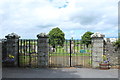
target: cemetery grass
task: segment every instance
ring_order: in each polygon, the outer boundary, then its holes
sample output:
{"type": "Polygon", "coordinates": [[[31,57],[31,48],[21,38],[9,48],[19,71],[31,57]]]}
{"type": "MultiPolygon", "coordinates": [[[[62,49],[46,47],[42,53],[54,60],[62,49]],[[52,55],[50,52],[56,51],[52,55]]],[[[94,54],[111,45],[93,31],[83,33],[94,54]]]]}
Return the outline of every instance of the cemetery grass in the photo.
{"type": "MultiPolygon", "coordinates": [[[[69,52],[70,50],[69,51],[70,47],[68,46],[67,47],[61,47],[61,46],[59,46],[55,48],[56,51],[54,52],[53,53],[64,53],[65,54],[65,53],[71,53],[69,52]]],[[[74,51],[74,53],[77,53],[77,54],[80,53],[80,50],[85,50],[85,52],[90,54],[92,51],[91,51],[90,47],[86,49],[83,49],[82,47],[79,46],[79,47],[78,46],[73,47],[73,49],[72,49],[74,51]]],[[[52,53],[52,52],[51,53],[52,53]]]]}
{"type": "MultiPolygon", "coordinates": [[[[59,53],[53,52],[55,53],[50,53],[49,56],[70,56],[70,53],[59,53]]],[[[72,53],[71,56],[91,56],[91,54],[87,53],[72,53]]]]}

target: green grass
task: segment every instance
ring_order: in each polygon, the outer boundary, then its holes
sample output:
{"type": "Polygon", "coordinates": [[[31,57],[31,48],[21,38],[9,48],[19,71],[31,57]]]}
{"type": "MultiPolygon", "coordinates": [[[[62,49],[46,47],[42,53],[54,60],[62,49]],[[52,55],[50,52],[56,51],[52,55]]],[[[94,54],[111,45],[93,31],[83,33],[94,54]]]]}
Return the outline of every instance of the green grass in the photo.
{"type": "MultiPolygon", "coordinates": [[[[56,52],[53,52],[54,53],[70,53],[68,52],[70,48],[70,46],[65,47],[67,46],[61,47],[62,46],[57,46],[56,48],[56,52]],[[68,49],[68,50],[67,51],[67,49],[68,49]]],[[[78,46],[76,46],[72,49],[76,52],[75,53],[78,52],[76,53],[80,53],[80,50],[84,50],[80,48],[82,47],[78,46]]],[[[86,53],[91,53],[91,50],[87,49],[85,49],[86,53]]],[[[51,53],[52,53],[52,52],[51,52],[51,53]]]]}
{"type": "MultiPolygon", "coordinates": [[[[56,53],[52,53],[48,55],[51,56],[70,56],[70,53],[62,53],[64,54],[58,53],[60,54],[56,53]]],[[[73,54],[75,53],[71,54],[71,56],[91,56],[91,54],[79,53],[73,54]]]]}

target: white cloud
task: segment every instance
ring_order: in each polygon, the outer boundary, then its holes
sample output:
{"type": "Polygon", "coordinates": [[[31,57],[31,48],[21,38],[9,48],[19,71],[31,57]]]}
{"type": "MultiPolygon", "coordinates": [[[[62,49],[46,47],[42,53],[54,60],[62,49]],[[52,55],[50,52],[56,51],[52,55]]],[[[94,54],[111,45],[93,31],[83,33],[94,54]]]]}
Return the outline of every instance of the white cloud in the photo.
{"type": "MultiPolygon", "coordinates": [[[[81,36],[81,32],[86,31],[91,31],[98,32],[98,31],[106,33],[113,30],[113,32],[112,32],[114,35],[117,34],[117,24],[118,10],[117,6],[118,0],[75,0],[62,0],[64,1],[58,0],[0,0],[0,27],[2,32],[2,36],[1,34],[0,37],[3,37],[7,34],[13,32],[17,32],[19,35],[24,36],[30,38],[30,36],[29,37],[24,35],[26,33],[28,33],[28,35],[32,35],[32,36],[38,33],[43,32],[49,32],[50,29],[57,26],[61,28],[62,30],[66,32],[66,35],[72,35],[68,32],[71,31],[71,30],[75,32],[76,32],[78,29],[81,36]]],[[[78,35],[79,36],[77,31],[77,33],[71,34],[74,35],[76,34],[76,39],[78,35]]],[[[107,35],[108,37],[110,36],[108,35],[107,35]]]]}

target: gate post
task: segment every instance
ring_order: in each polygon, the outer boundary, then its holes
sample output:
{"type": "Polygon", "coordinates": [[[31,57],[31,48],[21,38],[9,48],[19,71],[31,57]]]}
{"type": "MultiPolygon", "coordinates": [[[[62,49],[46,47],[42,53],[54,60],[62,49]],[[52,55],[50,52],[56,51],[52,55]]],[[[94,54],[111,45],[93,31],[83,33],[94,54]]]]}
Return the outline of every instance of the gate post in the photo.
{"type": "Polygon", "coordinates": [[[18,67],[18,46],[19,48],[18,43],[20,36],[16,35],[18,34],[12,33],[10,34],[9,34],[6,36],[5,36],[7,39],[7,43],[6,47],[7,51],[6,50],[7,56],[7,58],[10,59],[9,63],[8,64],[6,63],[8,66],[16,67],[14,66],[18,67]],[[12,59],[11,60],[11,58],[12,58],[12,59]]]}
{"type": "Polygon", "coordinates": [[[102,57],[104,53],[104,39],[105,35],[101,34],[97,32],[98,33],[93,33],[95,34],[91,35],[92,39],[92,67],[95,68],[99,67],[99,64],[102,60],[103,62],[103,57],[102,57]]]}
{"type": "Polygon", "coordinates": [[[41,33],[37,35],[38,39],[38,67],[42,68],[45,67],[43,68],[48,67],[48,35],[45,34],[45,33],[41,33]]]}

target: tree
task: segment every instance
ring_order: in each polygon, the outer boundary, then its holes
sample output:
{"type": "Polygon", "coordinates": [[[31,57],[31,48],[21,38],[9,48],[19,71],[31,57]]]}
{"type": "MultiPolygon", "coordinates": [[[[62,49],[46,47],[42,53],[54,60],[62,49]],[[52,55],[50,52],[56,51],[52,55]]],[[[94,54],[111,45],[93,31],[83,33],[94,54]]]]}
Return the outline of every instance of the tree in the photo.
{"type": "Polygon", "coordinates": [[[84,35],[82,37],[81,43],[86,45],[86,46],[88,49],[88,45],[91,44],[91,38],[92,40],[91,35],[94,33],[87,31],[89,32],[84,33],[84,35]]]}
{"type": "Polygon", "coordinates": [[[56,45],[57,46],[60,45],[58,46],[63,46],[65,39],[65,34],[61,31],[63,30],[61,30],[57,27],[55,28],[53,28],[49,33],[50,46],[51,44],[54,49],[56,45]]]}
{"type": "Polygon", "coordinates": [[[115,49],[120,49],[120,37],[114,44],[114,46],[117,48],[115,49]]]}

